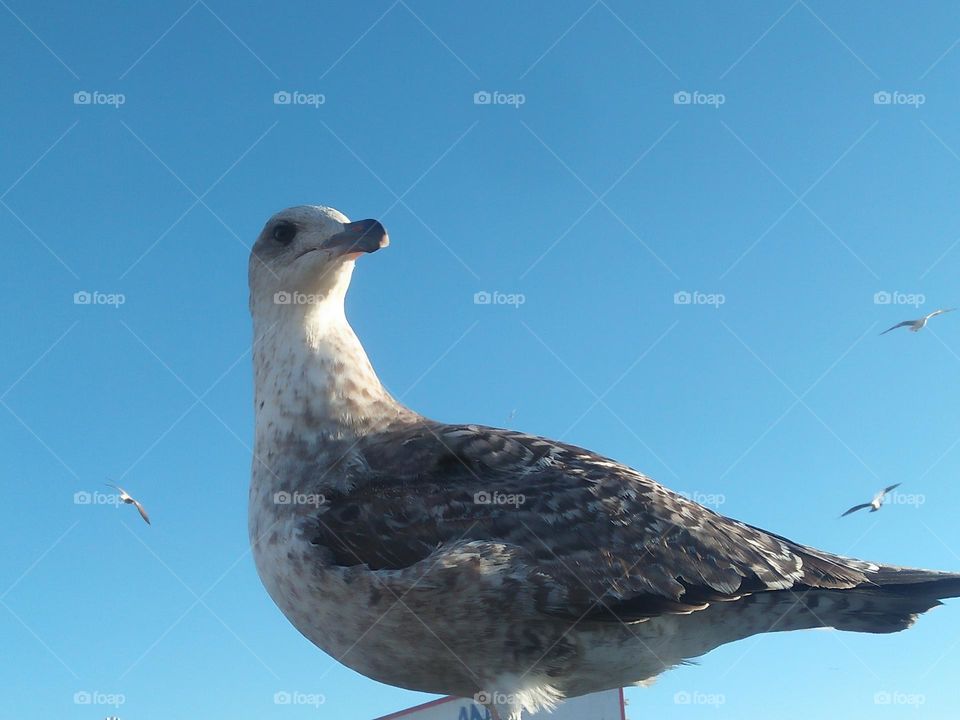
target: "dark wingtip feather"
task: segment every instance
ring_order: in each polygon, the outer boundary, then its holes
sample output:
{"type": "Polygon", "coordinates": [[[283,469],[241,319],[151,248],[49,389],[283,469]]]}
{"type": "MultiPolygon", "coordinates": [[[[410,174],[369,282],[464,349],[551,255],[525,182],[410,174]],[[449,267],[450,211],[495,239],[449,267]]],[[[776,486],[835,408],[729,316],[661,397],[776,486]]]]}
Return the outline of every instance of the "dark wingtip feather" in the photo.
{"type": "Polygon", "coordinates": [[[960,597],[960,573],[943,572],[920,569],[891,566],[881,566],[877,572],[869,575],[870,584],[878,587],[890,593],[918,598],[925,597],[936,599],[944,599],[956,597],[960,597]]]}

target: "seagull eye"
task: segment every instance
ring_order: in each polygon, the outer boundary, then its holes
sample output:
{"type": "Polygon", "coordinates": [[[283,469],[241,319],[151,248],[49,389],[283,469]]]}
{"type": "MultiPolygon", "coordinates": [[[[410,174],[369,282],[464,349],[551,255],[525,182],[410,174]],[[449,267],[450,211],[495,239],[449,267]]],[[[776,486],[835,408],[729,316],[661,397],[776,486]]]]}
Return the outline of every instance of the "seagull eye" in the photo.
{"type": "Polygon", "coordinates": [[[274,227],[272,237],[274,240],[283,245],[287,245],[292,242],[297,233],[297,229],[296,226],[290,223],[280,223],[274,227]]]}

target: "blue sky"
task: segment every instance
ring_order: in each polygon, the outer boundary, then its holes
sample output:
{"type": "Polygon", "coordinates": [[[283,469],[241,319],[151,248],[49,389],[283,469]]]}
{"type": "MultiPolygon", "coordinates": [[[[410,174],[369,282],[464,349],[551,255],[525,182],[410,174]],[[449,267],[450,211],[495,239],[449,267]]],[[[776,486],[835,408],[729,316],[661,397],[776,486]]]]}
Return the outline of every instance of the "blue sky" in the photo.
{"type": "MultiPolygon", "coordinates": [[[[921,333],[877,333],[896,322],[960,303],[960,94],[960,9],[950,3],[634,3],[618,0],[459,4],[419,1],[344,3],[75,3],[2,0],[0,219],[4,248],[0,431],[5,497],[0,506],[0,631],[4,639],[0,693],[19,718],[78,717],[328,718],[367,720],[429,698],[377,684],[334,663],[289,627],[260,585],[247,549],[246,514],[252,416],[246,277],[248,247],[272,212],[300,202],[332,205],[354,218],[379,217],[391,232],[391,248],[359,263],[347,312],[386,384],[416,410],[442,420],[506,425],[584,445],[642,469],[669,486],[715,503],[722,512],[832,551],[900,564],[959,570],[960,314],[936,319],[921,333]],[[76,503],[75,493],[109,492],[108,477],[129,489],[152,513],[150,528],[128,507],[76,503]],[[902,492],[882,513],[838,519],[839,512],[897,481],[902,492]],[[275,692],[323,694],[324,705],[276,706],[275,692]],[[482,291],[516,302],[476,304],[482,291]],[[289,105],[273,103],[280,92],[299,93],[289,105]]],[[[724,718],[776,708],[779,717],[954,718],[960,665],[960,602],[953,601],[895,637],[813,632],[766,636],[726,647],[627,696],[636,717],[655,712],[724,718]]]]}

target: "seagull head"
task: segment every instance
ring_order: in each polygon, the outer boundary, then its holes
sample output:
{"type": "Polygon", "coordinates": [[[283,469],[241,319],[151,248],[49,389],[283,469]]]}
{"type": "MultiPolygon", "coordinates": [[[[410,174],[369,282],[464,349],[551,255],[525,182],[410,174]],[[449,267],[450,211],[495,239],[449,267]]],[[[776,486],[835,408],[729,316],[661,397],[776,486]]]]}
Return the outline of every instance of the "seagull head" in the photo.
{"type": "Polygon", "coordinates": [[[304,205],[288,208],[275,214],[268,220],[252,248],[249,266],[249,278],[252,310],[263,303],[278,305],[313,304],[328,298],[343,300],[357,257],[387,246],[389,238],[382,224],[375,220],[350,221],[344,214],[332,208],[322,206],[304,205]]]}

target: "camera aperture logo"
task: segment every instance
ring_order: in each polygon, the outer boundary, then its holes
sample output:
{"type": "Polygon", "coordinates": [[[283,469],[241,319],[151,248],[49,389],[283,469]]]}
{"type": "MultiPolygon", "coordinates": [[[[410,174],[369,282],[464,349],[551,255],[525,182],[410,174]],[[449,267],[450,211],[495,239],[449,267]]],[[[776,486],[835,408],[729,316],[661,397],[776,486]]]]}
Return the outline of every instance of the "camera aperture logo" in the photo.
{"type": "Polygon", "coordinates": [[[325,695],[318,693],[309,693],[298,691],[277,691],[273,696],[273,701],[275,705],[284,705],[311,706],[317,708],[324,704],[326,700],[325,695]]]}
{"type": "Polygon", "coordinates": [[[118,507],[122,504],[119,493],[112,493],[97,491],[90,491],[83,490],[73,493],[73,502],[77,505],[104,505],[118,507]]]}
{"type": "Polygon", "coordinates": [[[681,90],[674,93],[672,102],[676,105],[695,105],[712,107],[716,110],[726,102],[725,94],[720,93],[706,93],[699,91],[691,91],[681,90]]]}
{"type": "Polygon", "coordinates": [[[514,493],[492,492],[483,490],[474,494],[474,503],[480,505],[512,506],[517,507],[525,503],[526,499],[525,495],[521,493],[514,493]]]}
{"type": "Polygon", "coordinates": [[[81,90],[73,93],[73,104],[77,105],[108,106],[117,109],[126,102],[126,96],[122,93],[107,93],[96,90],[93,91],[81,90]]]}
{"type": "Polygon", "coordinates": [[[286,105],[311,107],[317,109],[326,102],[325,94],[319,93],[308,93],[297,90],[289,91],[285,90],[281,90],[273,93],[273,104],[278,105],[286,105]]]}
{"type": "Polygon", "coordinates": [[[510,706],[516,704],[517,700],[517,695],[510,693],[506,693],[493,691],[481,690],[473,696],[473,701],[479,705],[486,706],[493,705],[510,706]]]}
{"type": "Polygon", "coordinates": [[[274,303],[278,305],[312,305],[320,303],[323,300],[324,296],[316,294],[297,292],[279,291],[274,294],[274,303]]]}
{"type": "Polygon", "coordinates": [[[726,298],[724,294],[720,293],[707,293],[699,291],[690,291],[682,290],[674,293],[673,299],[674,305],[702,305],[711,306],[716,309],[725,304],[726,298]]]}
{"type": "Polygon", "coordinates": [[[507,93],[496,90],[492,91],[481,90],[473,93],[473,103],[476,105],[500,105],[509,106],[518,109],[526,103],[526,96],[522,93],[507,93]]]}
{"type": "Polygon", "coordinates": [[[690,691],[682,690],[674,693],[674,703],[677,705],[690,705],[719,707],[725,704],[726,698],[724,694],[716,693],[707,693],[699,691],[690,691]]]}
{"type": "Polygon", "coordinates": [[[90,291],[82,290],[74,293],[73,298],[74,305],[101,306],[113,307],[117,309],[126,303],[126,298],[124,294],[120,293],[108,293],[97,291],[90,291]]]}
{"type": "Polygon", "coordinates": [[[307,493],[297,492],[279,491],[273,494],[273,502],[277,505],[297,505],[315,507],[320,507],[326,503],[326,499],[325,495],[318,493],[307,493]]]}
{"type": "Polygon", "coordinates": [[[925,694],[915,693],[908,693],[900,691],[887,691],[879,691],[874,694],[874,705],[886,705],[905,706],[917,708],[925,704],[926,698],[925,694]]]}
{"type": "Polygon", "coordinates": [[[873,104],[878,105],[907,106],[917,109],[926,102],[926,96],[922,93],[907,93],[899,91],[892,91],[882,90],[873,93],[873,104]]]}
{"type": "Polygon", "coordinates": [[[511,306],[517,309],[526,302],[526,296],[522,293],[506,293],[498,291],[487,291],[484,290],[474,293],[473,298],[474,305],[496,305],[511,306]]]}
{"type": "Polygon", "coordinates": [[[905,305],[917,308],[926,303],[926,296],[921,293],[908,293],[895,290],[891,291],[882,290],[874,293],[873,300],[874,304],[881,305],[905,305]]]}
{"type": "Polygon", "coordinates": [[[108,706],[118,708],[126,702],[125,694],[119,693],[110,693],[99,691],[93,691],[81,690],[74,693],[73,698],[74,705],[85,705],[108,706]]]}

